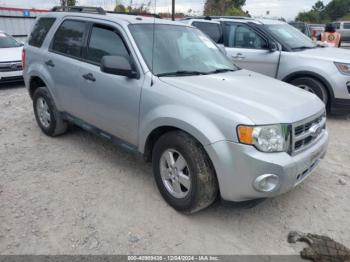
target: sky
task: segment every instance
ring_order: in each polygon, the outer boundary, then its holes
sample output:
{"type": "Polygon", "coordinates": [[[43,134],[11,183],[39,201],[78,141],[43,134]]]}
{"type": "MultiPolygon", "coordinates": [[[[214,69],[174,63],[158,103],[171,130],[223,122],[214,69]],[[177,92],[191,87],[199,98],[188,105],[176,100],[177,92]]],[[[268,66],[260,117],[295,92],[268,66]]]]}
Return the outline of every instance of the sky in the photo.
{"type": "MultiPolygon", "coordinates": [[[[244,6],[244,10],[248,10],[253,16],[266,16],[268,10],[270,13],[269,17],[283,17],[288,20],[292,19],[301,11],[307,11],[311,9],[316,0],[246,0],[246,5],[244,6]]],[[[59,3],[59,0],[0,0],[0,6],[6,6],[28,8],[49,8],[59,3]]],[[[186,12],[190,9],[194,10],[199,15],[203,8],[205,0],[176,0],[176,11],[182,12],[186,12]]],[[[102,6],[106,9],[112,9],[115,4],[116,0],[82,0],[78,0],[78,5],[97,5],[102,6]]],[[[157,11],[171,11],[171,0],[157,0],[156,7],[157,5],[157,11]]],[[[148,2],[150,0],[118,0],[116,1],[128,4],[132,1],[133,5],[138,5],[144,2],[148,2]]],[[[324,0],[326,5],[331,0],[324,0]]],[[[153,5],[156,0],[151,0],[153,5]]]]}

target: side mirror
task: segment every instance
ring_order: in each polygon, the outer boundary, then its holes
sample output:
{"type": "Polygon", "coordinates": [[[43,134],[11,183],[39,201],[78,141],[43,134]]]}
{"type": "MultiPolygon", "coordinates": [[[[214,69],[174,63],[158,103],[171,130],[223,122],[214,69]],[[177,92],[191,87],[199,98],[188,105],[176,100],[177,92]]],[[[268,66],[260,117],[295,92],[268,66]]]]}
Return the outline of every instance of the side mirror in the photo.
{"type": "Polygon", "coordinates": [[[104,56],[101,60],[100,70],[105,73],[123,76],[125,76],[129,78],[137,78],[138,76],[137,72],[134,71],[131,64],[125,57],[121,56],[104,56]]]}
{"type": "Polygon", "coordinates": [[[272,52],[281,51],[281,45],[279,43],[272,41],[270,41],[269,46],[269,51],[272,52]]]}

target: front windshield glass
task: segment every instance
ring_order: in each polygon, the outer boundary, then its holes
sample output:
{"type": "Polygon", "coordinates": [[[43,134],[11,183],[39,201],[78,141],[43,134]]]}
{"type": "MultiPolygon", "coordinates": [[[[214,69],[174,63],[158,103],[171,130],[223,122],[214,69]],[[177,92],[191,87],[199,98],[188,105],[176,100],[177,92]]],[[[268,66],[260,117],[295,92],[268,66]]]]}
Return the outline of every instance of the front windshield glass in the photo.
{"type": "Polygon", "coordinates": [[[299,30],[288,24],[268,24],[270,25],[265,25],[265,26],[271,33],[276,39],[284,45],[294,50],[301,49],[314,48],[317,46],[316,45],[312,40],[302,33],[299,30]]]}
{"type": "Polygon", "coordinates": [[[0,32],[0,48],[6,48],[17,47],[21,46],[15,39],[8,35],[0,32]]]}
{"type": "Polygon", "coordinates": [[[185,26],[169,25],[137,24],[139,25],[130,25],[130,30],[147,64],[154,74],[159,76],[172,75],[187,75],[215,73],[231,71],[238,69],[226,57],[209,38],[197,29],[185,26]],[[155,40],[154,45],[154,52],[153,49],[153,39],[155,40]]]}

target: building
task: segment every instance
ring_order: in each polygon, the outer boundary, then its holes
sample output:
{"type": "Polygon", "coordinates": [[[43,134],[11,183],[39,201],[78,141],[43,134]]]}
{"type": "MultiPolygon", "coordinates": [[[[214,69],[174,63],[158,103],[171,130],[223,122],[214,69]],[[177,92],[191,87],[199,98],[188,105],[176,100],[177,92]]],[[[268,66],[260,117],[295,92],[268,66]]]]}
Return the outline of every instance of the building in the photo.
{"type": "Polygon", "coordinates": [[[29,33],[30,33],[35,21],[36,16],[44,12],[48,12],[48,10],[32,9],[26,9],[6,7],[0,7],[0,31],[3,31],[13,36],[19,41],[25,42],[27,38],[29,33]]]}

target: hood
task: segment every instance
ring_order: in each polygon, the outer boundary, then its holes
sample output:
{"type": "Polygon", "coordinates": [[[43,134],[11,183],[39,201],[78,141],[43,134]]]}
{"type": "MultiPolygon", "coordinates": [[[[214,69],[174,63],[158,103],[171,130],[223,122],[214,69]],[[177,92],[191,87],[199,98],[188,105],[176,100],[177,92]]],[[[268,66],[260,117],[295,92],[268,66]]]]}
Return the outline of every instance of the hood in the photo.
{"type": "Polygon", "coordinates": [[[225,73],[199,76],[171,77],[161,77],[161,81],[207,100],[235,113],[239,113],[248,118],[255,124],[293,123],[313,115],[324,109],[324,104],[319,98],[312,94],[296,87],[263,75],[245,70],[237,70],[239,71],[225,73]]]}
{"type": "Polygon", "coordinates": [[[21,61],[22,51],[23,47],[16,47],[12,48],[0,48],[0,62],[8,62],[17,61],[21,61]]]}
{"type": "Polygon", "coordinates": [[[296,52],[294,53],[296,54],[304,57],[308,57],[312,59],[319,59],[328,60],[334,62],[339,62],[350,63],[350,54],[349,50],[338,48],[326,47],[322,48],[321,47],[317,48],[311,49],[306,49],[302,51],[296,52]]]}

